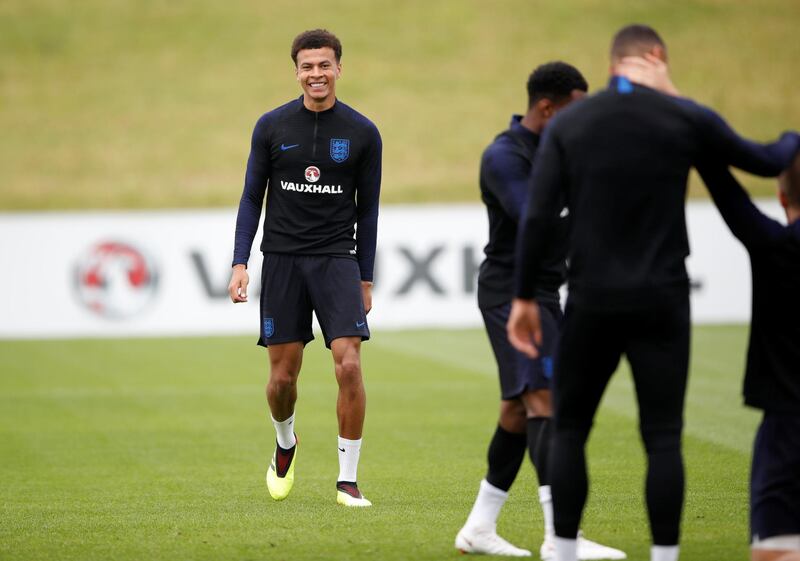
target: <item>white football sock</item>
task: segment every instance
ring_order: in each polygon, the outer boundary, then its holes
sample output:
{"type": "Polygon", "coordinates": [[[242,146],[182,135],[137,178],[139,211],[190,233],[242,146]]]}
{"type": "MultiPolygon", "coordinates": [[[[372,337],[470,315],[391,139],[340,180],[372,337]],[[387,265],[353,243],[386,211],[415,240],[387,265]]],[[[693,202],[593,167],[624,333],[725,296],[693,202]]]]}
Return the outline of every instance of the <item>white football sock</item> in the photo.
{"type": "Polygon", "coordinates": [[[555,536],[554,538],[555,552],[555,561],[578,561],[577,554],[577,539],[568,539],[555,536]]]}
{"type": "Polygon", "coordinates": [[[651,548],[651,561],[677,561],[679,554],[679,545],[671,546],[661,546],[653,545],[651,548]]]}
{"type": "Polygon", "coordinates": [[[484,478],[480,484],[479,491],[473,507],[467,520],[465,526],[470,527],[485,527],[489,526],[494,527],[497,521],[501,509],[508,497],[508,493],[492,485],[484,478]]]}
{"type": "Polygon", "coordinates": [[[295,417],[294,413],[292,415],[283,421],[278,421],[271,417],[276,433],[278,445],[285,450],[291,448],[296,444],[296,440],[294,432],[294,421],[295,417]]]}
{"type": "Polygon", "coordinates": [[[357,471],[360,454],[362,439],[352,440],[346,439],[338,436],[338,453],[340,470],[337,481],[357,482],[357,471]]]}
{"type": "Polygon", "coordinates": [[[549,485],[542,485],[538,490],[540,503],[542,508],[544,521],[544,534],[546,538],[554,536],[553,505],[552,501],[551,488],[549,485]]]}

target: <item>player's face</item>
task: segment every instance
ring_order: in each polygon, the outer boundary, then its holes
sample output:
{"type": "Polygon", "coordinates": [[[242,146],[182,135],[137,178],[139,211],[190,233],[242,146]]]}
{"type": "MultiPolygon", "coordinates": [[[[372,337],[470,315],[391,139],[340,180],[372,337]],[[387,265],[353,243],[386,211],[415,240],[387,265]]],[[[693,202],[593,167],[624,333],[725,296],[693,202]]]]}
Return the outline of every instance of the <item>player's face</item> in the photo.
{"type": "Polygon", "coordinates": [[[335,98],[335,83],[341,72],[341,65],[337,63],[333,49],[326,47],[316,49],[308,49],[300,50],[297,54],[297,61],[296,76],[303,90],[306,99],[317,103],[333,102],[335,98]]]}

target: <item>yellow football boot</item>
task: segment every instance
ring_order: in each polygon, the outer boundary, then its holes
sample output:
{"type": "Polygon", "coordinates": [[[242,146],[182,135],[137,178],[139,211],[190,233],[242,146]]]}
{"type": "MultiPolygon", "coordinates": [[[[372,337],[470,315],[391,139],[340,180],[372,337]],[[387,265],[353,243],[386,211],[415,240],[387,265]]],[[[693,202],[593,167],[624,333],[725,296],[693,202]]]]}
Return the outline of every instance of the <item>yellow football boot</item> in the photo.
{"type": "Polygon", "coordinates": [[[289,450],[285,450],[276,445],[276,449],[266,475],[266,483],[270,494],[273,499],[279,501],[285,499],[291,490],[294,482],[295,462],[298,445],[297,436],[295,435],[296,441],[295,445],[289,450]]]}

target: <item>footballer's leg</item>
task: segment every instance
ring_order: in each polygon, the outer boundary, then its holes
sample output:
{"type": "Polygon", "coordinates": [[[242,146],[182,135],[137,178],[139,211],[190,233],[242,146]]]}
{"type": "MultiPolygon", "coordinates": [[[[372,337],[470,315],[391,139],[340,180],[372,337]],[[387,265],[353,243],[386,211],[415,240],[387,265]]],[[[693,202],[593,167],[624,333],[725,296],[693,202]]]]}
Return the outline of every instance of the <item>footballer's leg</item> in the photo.
{"type": "MultiPolygon", "coordinates": [[[[537,361],[528,361],[528,366],[532,371],[529,377],[531,390],[521,395],[526,411],[527,423],[528,451],[539,481],[539,498],[543,513],[544,523],[544,538],[540,550],[540,557],[545,561],[555,558],[555,540],[552,495],[548,467],[552,428],[552,394],[550,387],[554,373],[553,358],[556,352],[561,321],[561,309],[556,305],[543,304],[541,308],[541,317],[543,333],[543,343],[540,349],[542,355],[537,361]]],[[[605,559],[618,560],[628,557],[623,551],[600,544],[584,537],[579,530],[577,542],[577,558],[584,561],[605,559]]]]}
{"type": "Polygon", "coordinates": [[[366,404],[366,397],[361,370],[360,353],[361,337],[340,337],[331,341],[331,349],[334,361],[336,378],[339,388],[337,403],[337,415],[339,427],[338,449],[340,469],[337,481],[337,502],[346,506],[371,506],[371,502],[362,495],[357,484],[357,474],[366,404]]]}
{"type": "Polygon", "coordinates": [[[268,348],[270,371],[266,392],[272,419],[276,432],[276,448],[266,476],[267,485],[271,496],[276,500],[285,499],[293,486],[297,449],[294,408],[297,397],[297,381],[301,367],[304,345],[313,339],[311,318],[312,310],[307,288],[297,265],[298,257],[278,254],[265,254],[262,272],[261,313],[261,333],[259,344],[268,348]]]}
{"type": "Polygon", "coordinates": [[[631,366],[639,407],[640,429],[648,460],[645,489],[646,501],[653,542],[651,553],[651,561],[677,561],[679,554],[680,520],[683,505],[685,482],[681,443],[684,405],[689,361],[690,329],[688,293],[674,298],[664,298],[660,307],[643,314],[632,324],[626,354],[631,366]]]}
{"type": "Polygon", "coordinates": [[[523,393],[521,398],[526,414],[526,431],[528,452],[529,458],[535,469],[538,481],[538,496],[542,511],[544,523],[544,537],[540,550],[541,557],[546,560],[552,558],[554,554],[554,534],[552,496],[547,470],[552,424],[552,401],[550,389],[541,388],[523,393]]]}
{"type": "Polygon", "coordinates": [[[339,424],[338,447],[340,469],[337,485],[337,502],[346,506],[370,506],[371,502],[364,498],[358,487],[357,474],[365,412],[366,398],[362,376],[360,354],[361,342],[370,338],[365,311],[358,263],[353,259],[342,257],[320,256],[307,256],[304,261],[304,277],[309,287],[309,293],[322,330],[326,345],[332,352],[339,391],[337,401],[337,415],[339,424]]]}
{"type": "Polygon", "coordinates": [[[456,536],[455,547],[464,553],[476,553],[515,556],[531,556],[530,551],[519,548],[500,537],[496,532],[497,520],[523,460],[526,446],[526,417],[525,408],[519,397],[527,385],[518,368],[518,354],[509,343],[505,331],[510,305],[505,304],[481,310],[488,336],[497,362],[501,393],[501,401],[499,421],[489,446],[487,455],[488,467],[486,475],[480,484],[477,496],[466,522],[456,536]]]}
{"type": "Polygon", "coordinates": [[[540,550],[541,559],[552,559],[554,552],[554,533],[552,496],[547,467],[550,447],[552,424],[552,399],[550,387],[553,374],[553,356],[557,347],[561,317],[560,307],[555,303],[551,305],[542,304],[541,309],[543,340],[540,349],[541,355],[538,359],[532,360],[518,353],[519,369],[525,372],[525,376],[528,381],[527,390],[520,396],[525,408],[528,455],[536,472],[539,485],[538,494],[544,521],[544,537],[540,550]]]}
{"type": "Polygon", "coordinates": [[[595,413],[607,384],[621,357],[623,342],[618,335],[621,319],[614,315],[580,309],[568,299],[565,319],[558,349],[553,380],[553,436],[549,452],[548,473],[553,495],[556,558],[571,561],[578,560],[578,542],[580,522],[588,491],[588,477],[584,445],[589,435],[595,413]]]}
{"type": "Polygon", "coordinates": [[[467,520],[456,536],[455,547],[463,553],[473,553],[512,556],[531,556],[530,551],[515,546],[498,535],[496,531],[497,520],[522,463],[525,451],[525,408],[519,398],[501,399],[500,414],[498,424],[489,446],[487,455],[488,467],[486,475],[480,483],[478,493],[467,520]]]}
{"type": "Polygon", "coordinates": [[[283,500],[290,492],[294,482],[295,459],[297,450],[297,439],[294,430],[294,408],[297,397],[297,382],[302,362],[303,342],[293,342],[269,346],[268,350],[270,362],[270,376],[266,390],[272,421],[276,431],[276,449],[266,475],[267,485],[271,496],[276,500],[283,500]]]}

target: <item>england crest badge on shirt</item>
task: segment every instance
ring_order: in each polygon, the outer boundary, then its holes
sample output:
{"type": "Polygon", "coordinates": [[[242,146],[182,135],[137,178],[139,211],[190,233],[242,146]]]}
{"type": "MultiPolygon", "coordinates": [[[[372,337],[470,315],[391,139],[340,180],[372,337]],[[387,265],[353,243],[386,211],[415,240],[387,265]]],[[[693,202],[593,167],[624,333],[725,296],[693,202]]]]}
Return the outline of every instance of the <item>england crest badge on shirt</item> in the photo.
{"type": "Polygon", "coordinates": [[[330,155],[333,161],[340,163],[344,162],[349,156],[349,151],[350,139],[341,139],[333,138],[330,142],[330,155]]]}

